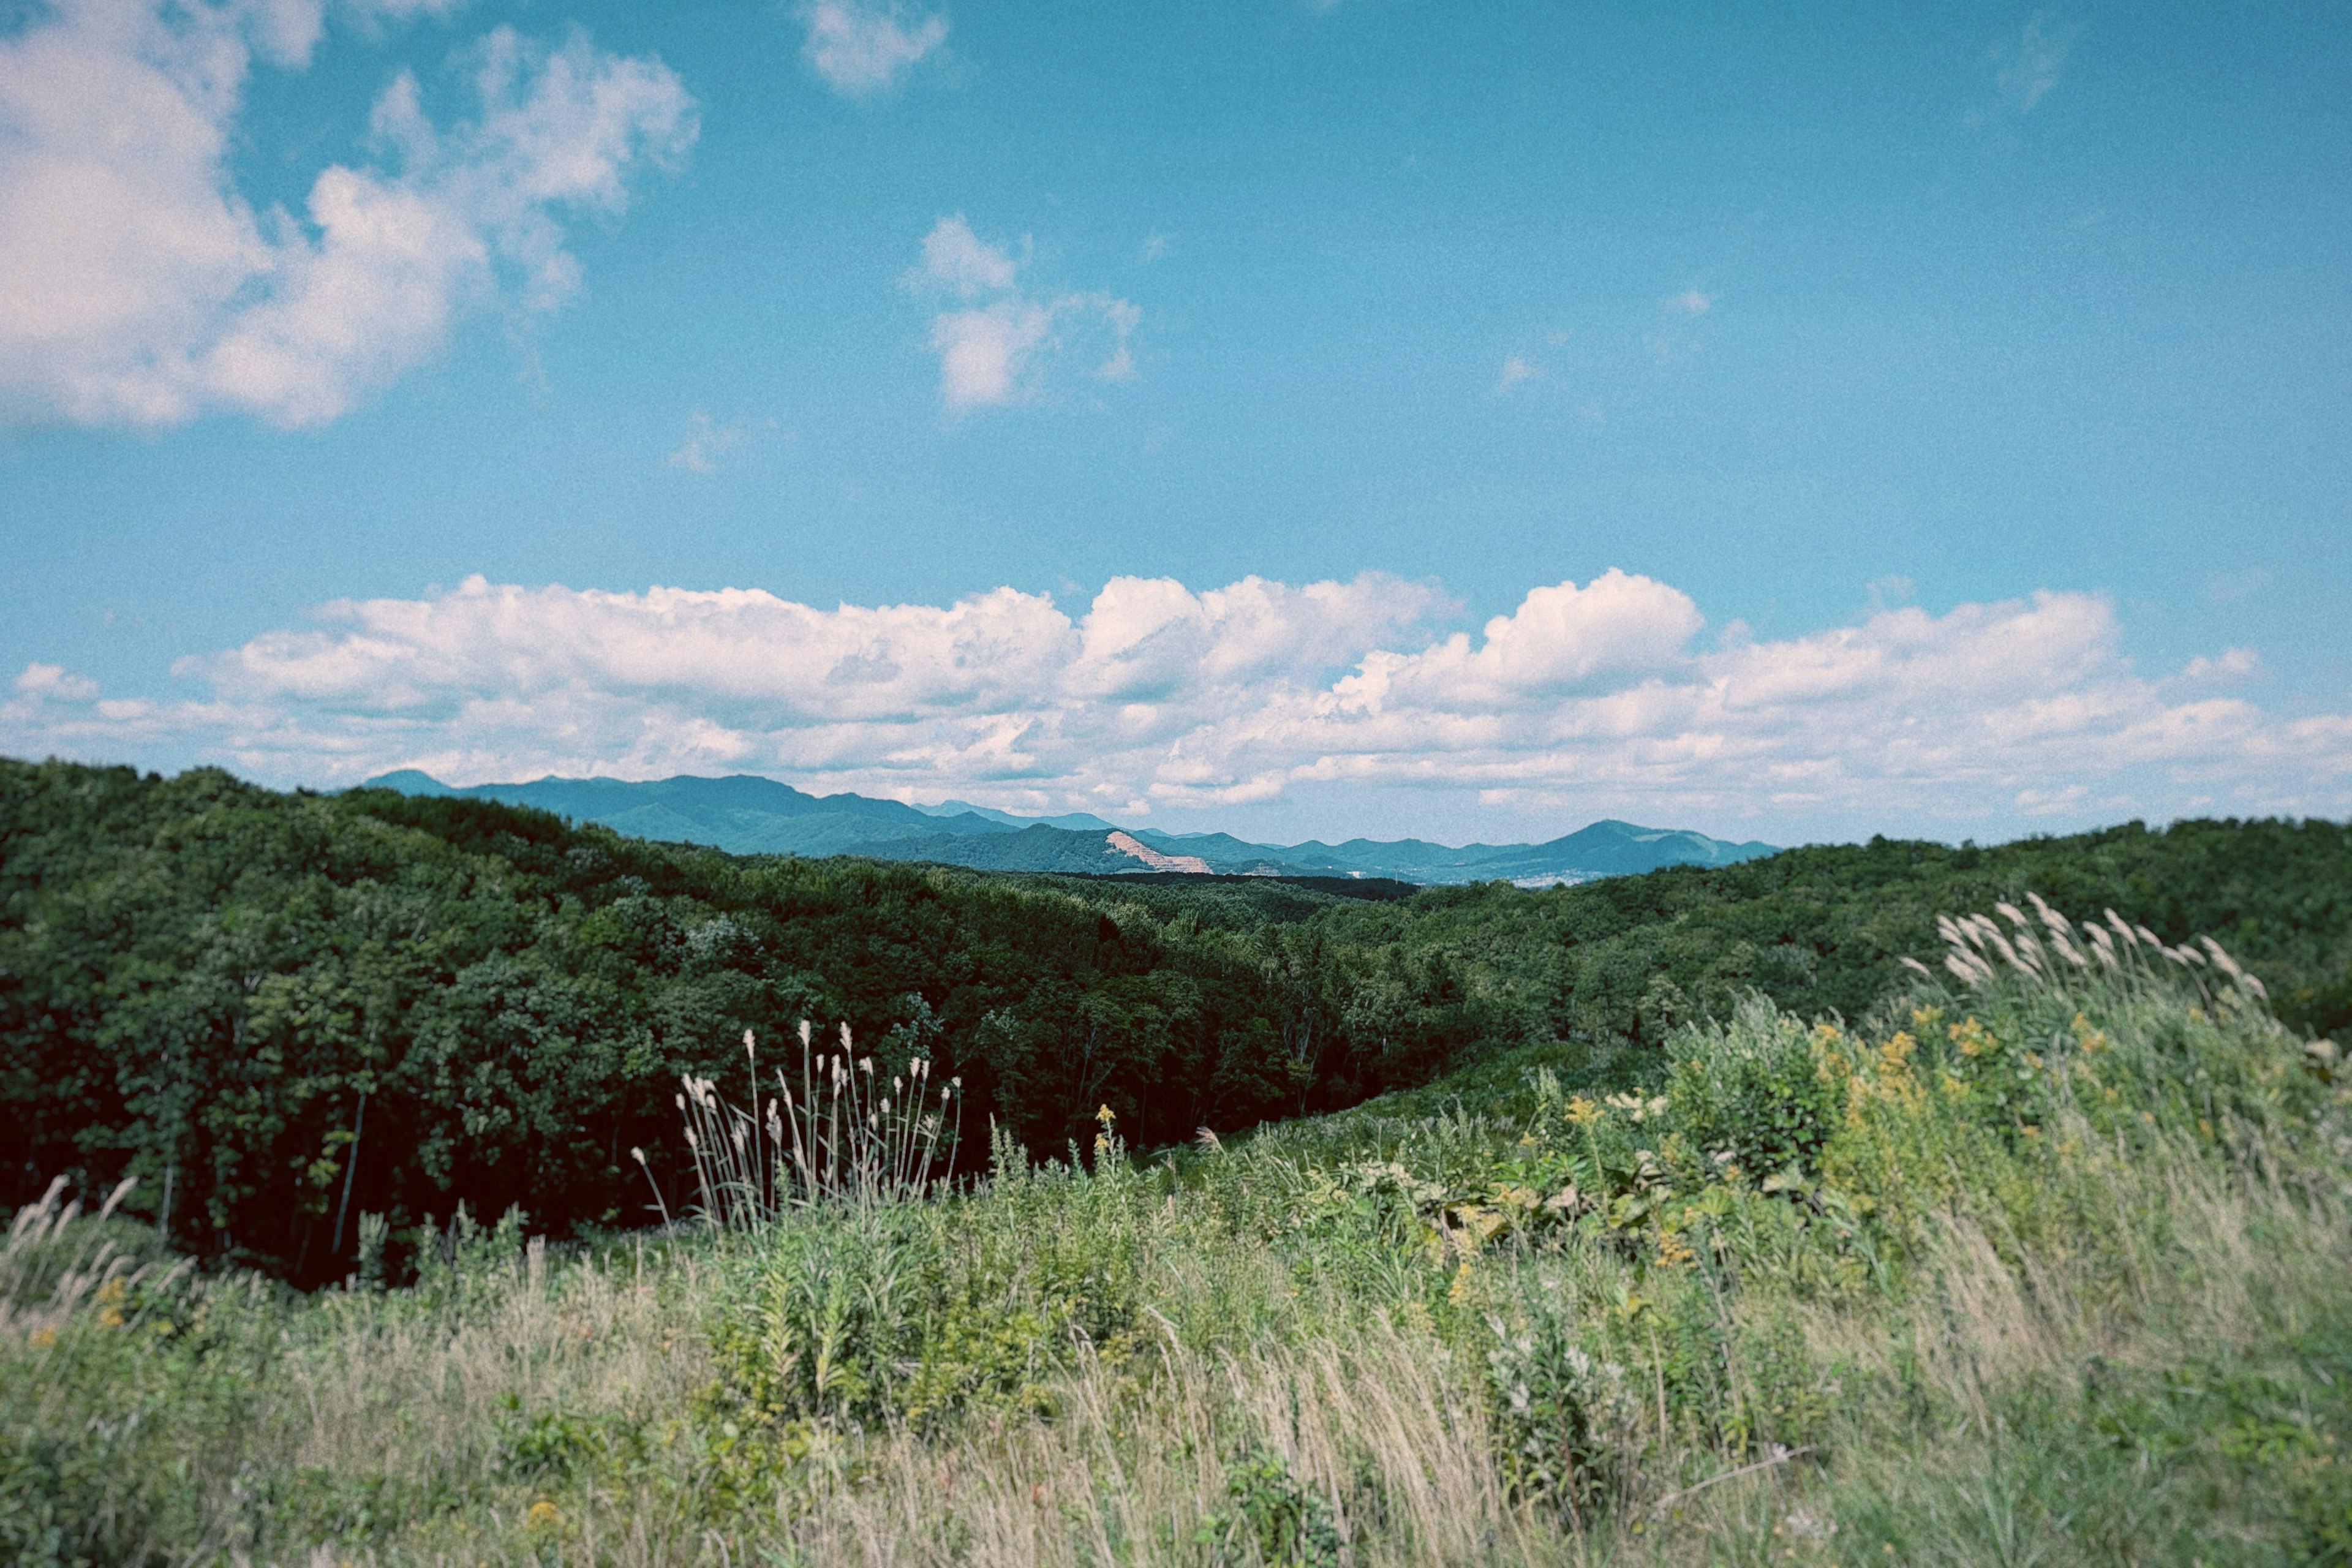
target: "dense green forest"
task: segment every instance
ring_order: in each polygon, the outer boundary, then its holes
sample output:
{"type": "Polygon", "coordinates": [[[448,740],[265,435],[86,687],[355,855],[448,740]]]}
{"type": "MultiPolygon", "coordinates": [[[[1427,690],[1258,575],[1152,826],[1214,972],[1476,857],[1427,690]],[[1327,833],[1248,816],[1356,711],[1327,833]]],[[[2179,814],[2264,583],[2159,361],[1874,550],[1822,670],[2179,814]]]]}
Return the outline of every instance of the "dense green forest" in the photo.
{"type": "Polygon", "coordinates": [[[674,1092],[681,1071],[740,1079],[743,1030],[776,1045],[805,1016],[827,1030],[845,1023],[887,1070],[923,1054],[966,1085],[966,1146],[983,1155],[991,1117],[1039,1152],[1089,1136],[1100,1106],[1141,1146],[1360,1101],[1511,1053],[1539,1058],[1575,1086],[1658,1082],[1667,1032],[1758,990],[1795,1013],[1858,1015],[1898,980],[1897,959],[1938,952],[1935,916],[2039,890],[2066,909],[2113,908],[2171,942],[2210,931],[2266,981],[2289,1027],[2329,1032],[2352,1020],[2352,831],[2327,822],[2195,822],[1973,848],[1910,842],[1800,849],[1728,868],[1680,868],[1538,892],[1483,884],[1374,902],[1278,881],[1135,883],[724,853],[632,840],[515,806],[390,794],[278,795],[204,769],[169,780],[124,769],[0,763],[0,1203],[26,1202],[60,1173],[89,1187],[138,1175],[129,1205],[190,1251],[315,1281],[351,1268],[360,1212],[387,1215],[395,1232],[468,1204],[479,1214],[520,1204],[548,1231],[638,1224],[653,1200],[629,1151],[643,1146],[660,1182],[684,1185],[674,1092]]]}

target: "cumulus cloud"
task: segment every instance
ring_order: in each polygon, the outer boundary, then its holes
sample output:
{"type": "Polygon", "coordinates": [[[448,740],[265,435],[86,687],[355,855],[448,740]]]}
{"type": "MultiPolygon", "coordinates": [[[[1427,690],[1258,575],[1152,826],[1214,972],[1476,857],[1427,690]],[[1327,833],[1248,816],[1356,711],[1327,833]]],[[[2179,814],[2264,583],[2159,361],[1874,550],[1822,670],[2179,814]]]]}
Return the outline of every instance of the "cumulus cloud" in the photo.
{"type": "Polygon", "coordinates": [[[26,697],[37,700],[53,697],[70,701],[95,700],[99,693],[98,684],[87,679],[71,674],[59,665],[34,662],[16,677],[12,684],[15,690],[26,697]]]}
{"type": "MultiPolygon", "coordinates": [[[[301,215],[254,208],[236,188],[228,163],[255,62],[294,71],[306,67],[323,27],[319,0],[235,0],[216,6],[167,5],[160,0],[69,0],[0,45],[0,411],[92,424],[172,425],[213,410],[245,410],[282,426],[323,424],[438,350],[463,311],[504,298],[521,311],[553,310],[578,287],[578,264],[564,246],[563,214],[619,214],[636,169],[681,158],[697,134],[693,105],[675,75],[656,61],[603,54],[579,37],[553,50],[499,27],[467,56],[472,118],[436,127],[413,75],[397,75],[375,102],[369,131],[384,166],[331,165],[316,175],[301,215]]],[[[391,19],[454,8],[436,0],[379,0],[361,12],[391,19]]]]}
{"type": "Polygon", "coordinates": [[[309,628],[278,630],[180,667],[207,694],[194,700],[112,700],[53,663],[29,666],[0,705],[0,751],[104,757],[204,754],[270,780],[336,784],[409,764],[457,783],[565,773],[644,777],[736,769],[907,798],[960,795],[1037,810],[1226,806],[1337,784],[1440,791],[1529,819],[1614,815],[1654,821],[1963,824],[2233,811],[2352,811],[2352,714],[2282,717],[2213,687],[2255,665],[2231,650],[2154,679],[2126,660],[2114,607],[2098,596],[2059,592],[1951,609],[1889,608],[1799,637],[1700,637],[1705,619],[1688,595],[1654,579],[1614,570],[1587,582],[1540,585],[1475,633],[1443,634],[1453,606],[1434,586],[1377,574],[1297,586],[1254,577],[1202,592],[1168,579],[1115,578],[1076,616],[1048,597],[1004,587],[945,605],[814,607],[756,589],[612,593],[467,582],[447,594],[327,605],[309,628]]]}
{"type": "Polygon", "coordinates": [[[2200,656],[2192,658],[2181,672],[2182,680],[2195,682],[2233,681],[2245,679],[2261,673],[2262,666],[2259,657],[2253,650],[2242,647],[2228,647],[2216,656],[2200,656]]]}
{"type": "Polygon", "coordinates": [[[936,303],[929,346],[940,356],[941,404],[951,413],[1025,401],[1038,395],[1050,363],[1065,356],[1090,361],[1097,379],[1122,382],[1134,374],[1129,340],[1140,320],[1140,310],[1129,301],[1102,293],[1066,292],[1034,298],[1019,281],[1025,260],[980,238],[960,213],[939,220],[922,241],[922,262],[905,279],[908,289],[936,303]]]}
{"type": "Polygon", "coordinates": [[[803,55],[836,92],[856,98],[890,89],[911,68],[943,45],[950,27],[943,15],[916,13],[896,3],[877,5],[860,0],[814,0],[799,13],[807,31],[803,55]]]}

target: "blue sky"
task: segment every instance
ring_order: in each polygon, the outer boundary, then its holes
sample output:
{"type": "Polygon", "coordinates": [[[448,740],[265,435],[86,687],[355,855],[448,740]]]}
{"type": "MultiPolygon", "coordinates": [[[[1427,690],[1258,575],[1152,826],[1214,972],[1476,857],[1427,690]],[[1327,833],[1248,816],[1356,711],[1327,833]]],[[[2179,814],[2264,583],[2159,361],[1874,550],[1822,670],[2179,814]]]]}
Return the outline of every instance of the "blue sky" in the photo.
{"type": "Polygon", "coordinates": [[[1276,834],[1549,835],[1605,814],[1780,840],[1903,831],[1980,837],[2191,811],[2352,813],[2352,15],[2340,6],[1683,7],[1252,0],[1178,6],[530,4],[255,0],[195,10],[88,0],[1,9],[0,350],[1,752],[232,767],[274,783],[336,784],[409,763],[469,780],[560,772],[761,771],[806,784],[1276,834]],[[653,589],[772,595],[656,605],[653,589]]]}

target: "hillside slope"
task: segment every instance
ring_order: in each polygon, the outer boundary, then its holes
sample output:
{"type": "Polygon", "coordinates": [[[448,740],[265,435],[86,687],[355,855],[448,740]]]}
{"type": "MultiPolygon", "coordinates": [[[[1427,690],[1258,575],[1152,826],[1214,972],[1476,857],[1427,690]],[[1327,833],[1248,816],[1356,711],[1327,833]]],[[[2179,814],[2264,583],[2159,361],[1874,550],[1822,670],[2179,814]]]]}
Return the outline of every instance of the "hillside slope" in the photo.
{"type": "Polygon", "coordinates": [[[1513,1080],[1529,1064],[1595,1090],[1656,1083],[1676,1025],[1730,1013],[1753,990],[1803,1016],[1860,1016],[1903,976],[1899,959],[1937,952],[1937,916],[2041,890],[2068,910],[2116,909],[2171,942],[2210,931],[2254,968],[2292,1028],[2335,1032],[2352,1023],[2352,831],[2331,822],[2182,823],[1980,848],[1879,841],[1530,891],[1495,882],[1363,900],[1274,879],[1005,875],[849,859],[751,858],[633,839],[497,802],[361,791],[331,797],[271,793],[202,769],[168,780],[124,770],[0,762],[0,1202],[29,1200],[56,1173],[92,1185],[139,1175],[133,1212],[158,1220],[166,1186],[179,1244],[306,1279],[340,1277],[354,1240],[338,1216],[355,1205],[408,1226],[467,1202],[479,1214],[520,1203],[551,1228],[632,1221],[646,1200],[632,1146],[668,1182],[686,1167],[671,1106],[680,1072],[740,1079],[745,1029],[773,1046],[808,1018],[827,1034],[845,1023],[885,1072],[922,1052],[963,1081],[971,1128],[995,1121],[1032,1150],[1091,1138],[1104,1106],[1139,1146],[1346,1105],[1465,1068],[1513,1080]]]}

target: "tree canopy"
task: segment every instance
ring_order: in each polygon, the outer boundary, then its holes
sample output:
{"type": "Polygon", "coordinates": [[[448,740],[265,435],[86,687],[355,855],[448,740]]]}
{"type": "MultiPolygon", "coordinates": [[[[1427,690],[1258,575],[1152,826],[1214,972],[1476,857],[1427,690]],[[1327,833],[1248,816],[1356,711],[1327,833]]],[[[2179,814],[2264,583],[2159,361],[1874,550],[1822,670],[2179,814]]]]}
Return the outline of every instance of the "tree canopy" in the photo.
{"type": "Polygon", "coordinates": [[[2115,908],[2172,941],[2211,931],[2269,982],[2289,1023],[2326,1032],[2352,1020],[2352,831],[2330,822],[2194,822],[1979,848],[1910,842],[1800,849],[1724,869],[1680,868],[1536,892],[1492,883],[1372,903],[1285,883],[1108,881],[790,857],[747,857],[636,840],[497,803],[390,794],[277,794],[206,769],[167,779],[126,769],[0,762],[0,1185],[21,1203],[61,1173],[89,1185],[138,1175],[131,1210],[163,1222],[181,1247],[310,1280],[347,1269],[362,1210],[407,1226],[467,1203],[480,1214],[520,1204],[547,1230],[641,1224],[653,1203],[633,1147],[675,1197],[686,1160],[671,1096],[688,1070],[747,1092],[746,1028],[772,1066],[803,1017],[829,1034],[843,1023],[885,1071],[920,1053],[967,1085],[966,1141],[982,1146],[990,1116],[1041,1152],[1083,1136],[1101,1104],[1144,1146],[1352,1103],[1517,1047],[1540,1047],[1585,1081],[1655,1079],[1666,1029],[1759,990],[1795,1011],[1858,1013],[1888,986],[1900,956],[1936,953],[1935,915],[2039,889],[2063,909],[2115,908]]]}

